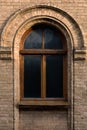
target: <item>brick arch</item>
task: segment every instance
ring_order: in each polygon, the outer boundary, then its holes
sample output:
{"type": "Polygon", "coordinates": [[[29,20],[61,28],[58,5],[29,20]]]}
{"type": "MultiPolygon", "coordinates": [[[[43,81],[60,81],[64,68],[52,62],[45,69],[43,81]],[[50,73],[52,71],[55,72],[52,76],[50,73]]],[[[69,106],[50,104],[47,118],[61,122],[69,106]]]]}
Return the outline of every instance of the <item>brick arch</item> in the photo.
{"type": "Polygon", "coordinates": [[[33,25],[35,21],[40,22],[40,20],[46,20],[50,21],[51,20],[56,22],[59,26],[59,27],[62,31],[66,30],[67,34],[72,42],[71,43],[72,48],[76,48],[80,49],[84,47],[84,42],[83,38],[82,33],[79,26],[75,20],[67,13],[62,10],[55,7],[44,5],[36,5],[38,6],[34,6],[29,8],[19,10],[12,15],[14,16],[11,16],[11,17],[8,21],[3,30],[1,36],[1,47],[8,47],[12,48],[13,47],[13,43],[15,44],[14,40],[16,35],[18,38],[15,40],[18,41],[21,39],[18,37],[24,33],[19,34],[20,29],[23,30],[23,28],[26,32],[27,27],[30,27],[29,24],[32,20],[33,21],[33,25]]]}

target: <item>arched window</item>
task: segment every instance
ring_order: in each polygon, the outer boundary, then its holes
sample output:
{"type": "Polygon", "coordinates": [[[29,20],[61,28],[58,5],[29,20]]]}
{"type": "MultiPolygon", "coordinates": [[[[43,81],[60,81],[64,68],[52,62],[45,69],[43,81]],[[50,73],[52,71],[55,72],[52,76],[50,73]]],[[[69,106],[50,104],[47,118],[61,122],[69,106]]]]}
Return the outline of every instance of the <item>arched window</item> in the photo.
{"type": "Polygon", "coordinates": [[[21,101],[27,103],[31,105],[59,105],[67,101],[67,46],[65,37],[60,30],[59,31],[56,27],[46,24],[37,24],[32,27],[23,35],[21,44],[20,45],[20,86],[21,97],[21,101]]]}

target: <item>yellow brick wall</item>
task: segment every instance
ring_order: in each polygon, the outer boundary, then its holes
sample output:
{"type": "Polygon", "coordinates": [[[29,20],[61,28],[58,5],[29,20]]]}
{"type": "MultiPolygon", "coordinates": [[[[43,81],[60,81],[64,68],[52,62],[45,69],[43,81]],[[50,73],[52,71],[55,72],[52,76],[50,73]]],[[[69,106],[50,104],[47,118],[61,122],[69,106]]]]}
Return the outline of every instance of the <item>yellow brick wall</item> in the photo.
{"type": "MultiPolygon", "coordinates": [[[[55,130],[59,129],[60,130],[87,130],[87,59],[86,57],[87,53],[86,49],[87,45],[87,1],[85,0],[0,0],[0,130],[48,130],[50,129],[55,130]],[[18,64],[19,64],[17,60],[18,56],[18,52],[16,52],[18,47],[20,46],[16,45],[15,56],[13,54],[14,46],[11,46],[11,41],[9,37],[13,38],[13,33],[9,33],[9,32],[14,31],[20,21],[20,18],[19,18],[15,19],[15,22],[14,26],[8,26],[8,35],[5,31],[7,37],[6,38],[7,39],[6,44],[1,44],[5,42],[5,35],[3,40],[2,34],[4,27],[7,25],[8,21],[15,12],[20,12],[21,9],[25,9],[37,5],[49,5],[47,6],[55,7],[64,11],[65,12],[74,19],[81,30],[83,36],[83,40],[80,38],[82,38],[80,33],[77,28],[76,23],[75,26],[71,26],[72,33],[75,33],[71,35],[76,35],[79,37],[74,39],[74,44],[78,43],[78,48],[73,47],[71,51],[71,55],[72,59],[74,56],[73,62],[70,62],[71,65],[73,69],[70,71],[72,71],[71,82],[72,90],[70,87],[71,95],[73,96],[71,109],[67,110],[66,109],[62,110],[52,111],[38,111],[40,112],[34,111],[26,111],[18,110],[20,109],[16,106],[17,104],[13,101],[15,101],[18,95],[17,96],[16,90],[19,86],[19,83],[17,73],[18,66],[15,68],[17,68],[14,72],[14,67],[18,64]],[[79,44],[80,42],[84,42],[84,48],[82,48],[79,44]],[[79,48],[80,49],[80,56],[78,50],[75,54],[74,51],[75,50],[79,48]],[[71,118],[69,113],[73,114],[73,119],[71,118]],[[3,54],[2,55],[4,49],[5,53],[3,54]],[[17,79],[15,83],[15,78],[17,79]],[[11,56],[10,54],[11,51],[11,56]],[[15,88],[16,85],[16,89],[15,88]]],[[[21,37],[20,36],[24,30],[22,29],[20,33],[19,31],[18,37],[21,37]]],[[[65,23],[67,27],[68,26],[69,26],[67,19],[65,23]]],[[[72,24],[74,24],[72,19],[70,19],[72,24]]],[[[31,15],[35,15],[33,13],[33,11],[31,15]]],[[[28,17],[27,14],[26,17],[28,17]]]]}

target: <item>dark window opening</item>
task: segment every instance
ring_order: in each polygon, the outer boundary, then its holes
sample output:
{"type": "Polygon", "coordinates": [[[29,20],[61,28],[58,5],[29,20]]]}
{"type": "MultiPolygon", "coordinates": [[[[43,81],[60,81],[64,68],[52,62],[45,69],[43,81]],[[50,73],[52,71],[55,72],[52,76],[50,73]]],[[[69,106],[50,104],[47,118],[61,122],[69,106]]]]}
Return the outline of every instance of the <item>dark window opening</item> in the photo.
{"type": "Polygon", "coordinates": [[[20,49],[20,54],[21,70],[21,98],[32,99],[48,100],[49,99],[66,99],[67,97],[67,78],[64,77],[66,77],[67,69],[67,65],[66,44],[66,40],[64,36],[61,32],[61,31],[54,27],[47,24],[38,24],[34,26],[27,32],[29,33],[25,33],[25,38],[22,43],[22,45],[20,49]]]}

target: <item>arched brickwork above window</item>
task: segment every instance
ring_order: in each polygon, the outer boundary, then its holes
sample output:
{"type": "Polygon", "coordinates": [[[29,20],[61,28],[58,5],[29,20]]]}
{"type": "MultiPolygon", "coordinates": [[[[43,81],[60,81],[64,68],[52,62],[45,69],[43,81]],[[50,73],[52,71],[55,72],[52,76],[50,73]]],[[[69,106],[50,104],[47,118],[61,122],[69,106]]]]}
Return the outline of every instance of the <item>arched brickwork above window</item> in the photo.
{"type": "Polygon", "coordinates": [[[25,9],[23,9],[19,10],[12,15],[14,16],[11,16],[4,28],[1,35],[1,47],[11,47],[11,51],[12,49],[12,47],[16,45],[14,44],[18,45],[21,38],[21,37],[26,30],[36,23],[44,22],[52,24],[54,24],[64,33],[65,33],[66,38],[68,36],[67,40],[68,40],[72,41],[69,44],[71,43],[72,44],[67,46],[69,47],[72,46],[72,48],[77,48],[79,49],[84,48],[84,43],[82,33],[76,21],[67,13],[62,10],[55,7],[44,5],[40,5],[32,7],[25,9]],[[67,35],[66,33],[67,31],[67,35]],[[68,39],[69,38],[71,39],[68,39]]]}

